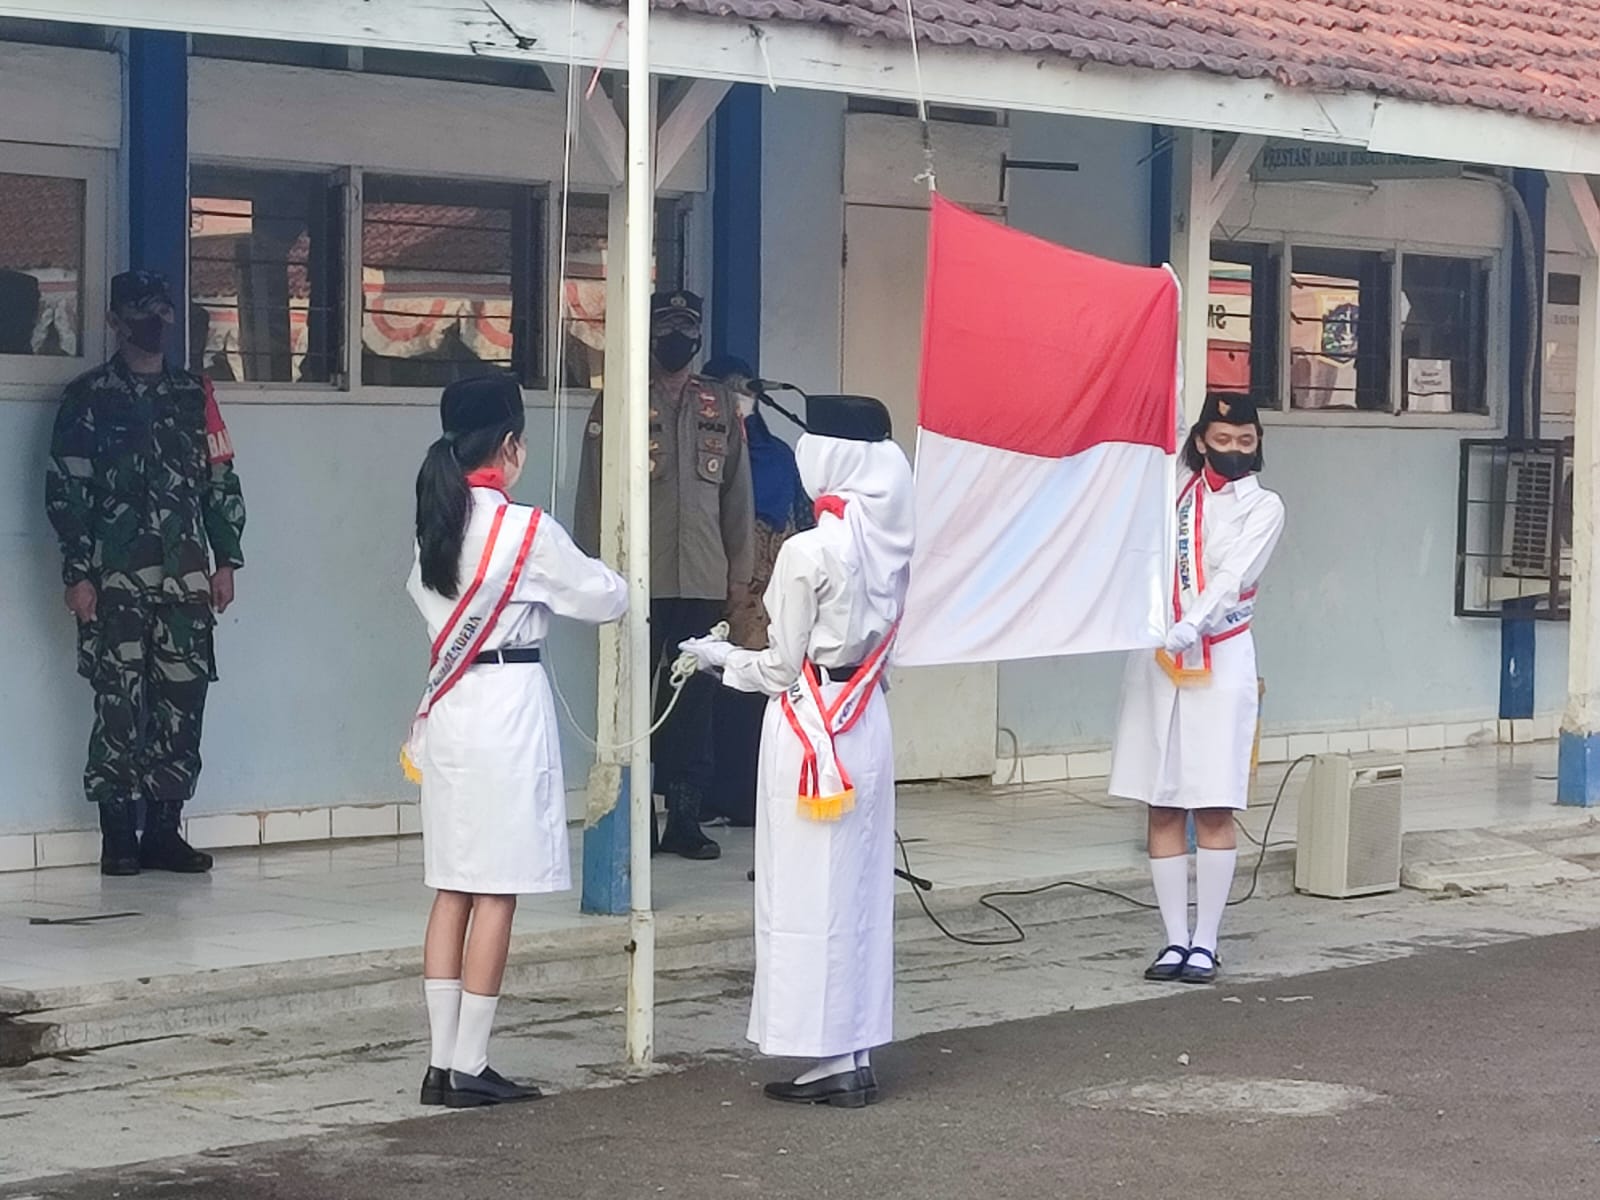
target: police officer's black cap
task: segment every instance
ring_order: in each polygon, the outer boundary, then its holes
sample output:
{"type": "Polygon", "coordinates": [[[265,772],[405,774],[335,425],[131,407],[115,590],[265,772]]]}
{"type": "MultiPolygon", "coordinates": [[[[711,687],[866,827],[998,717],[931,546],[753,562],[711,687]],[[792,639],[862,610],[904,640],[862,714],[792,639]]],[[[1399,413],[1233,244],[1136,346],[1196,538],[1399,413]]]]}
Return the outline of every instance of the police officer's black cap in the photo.
{"type": "Polygon", "coordinates": [[[1197,426],[1202,431],[1212,423],[1240,426],[1251,425],[1259,429],[1261,425],[1256,401],[1248,395],[1211,392],[1207,394],[1197,426]]]}
{"type": "Polygon", "coordinates": [[[511,424],[523,418],[524,404],[520,386],[513,375],[498,373],[454,382],[444,389],[441,400],[441,424],[446,435],[460,435],[511,424]]]}
{"type": "Polygon", "coordinates": [[[651,306],[652,319],[662,318],[682,314],[690,315],[697,323],[702,319],[703,309],[703,300],[698,294],[682,289],[658,293],[652,297],[651,306]]]}
{"type": "Polygon", "coordinates": [[[127,308],[144,309],[163,303],[169,306],[174,304],[169,282],[163,274],[154,271],[137,269],[118,274],[111,280],[110,305],[115,311],[127,308]]]}
{"type": "Polygon", "coordinates": [[[807,429],[812,434],[825,437],[872,442],[887,440],[892,436],[892,422],[887,408],[876,398],[858,395],[810,395],[807,399],[807,429]]]}

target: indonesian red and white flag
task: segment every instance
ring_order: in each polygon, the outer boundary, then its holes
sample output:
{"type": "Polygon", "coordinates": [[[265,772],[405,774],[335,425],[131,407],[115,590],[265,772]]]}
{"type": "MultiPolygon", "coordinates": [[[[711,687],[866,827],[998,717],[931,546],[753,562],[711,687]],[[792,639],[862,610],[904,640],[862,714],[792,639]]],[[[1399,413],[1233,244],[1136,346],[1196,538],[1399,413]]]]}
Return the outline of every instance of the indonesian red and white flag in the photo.
{"type": "Polygon", "coordinates": [[[1169,620],[1173,574],[1179,296],[1171,271],[1113,263],[1037,239],[935,197],[931,214],[915,473],[917,541],[896,661],[901,665],[968,663],[1148,648],[1161,645],[1169,620]]]}

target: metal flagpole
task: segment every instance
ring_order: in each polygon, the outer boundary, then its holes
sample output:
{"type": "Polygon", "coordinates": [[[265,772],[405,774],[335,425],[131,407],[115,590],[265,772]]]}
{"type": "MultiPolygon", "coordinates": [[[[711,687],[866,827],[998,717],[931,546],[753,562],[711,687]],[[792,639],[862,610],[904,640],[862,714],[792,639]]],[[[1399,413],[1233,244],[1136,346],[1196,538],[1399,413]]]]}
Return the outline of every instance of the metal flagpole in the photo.
{"type": "Polygon", "coordinates": [[[630,1064],[647,1065],[653,1057],[655,930],[652,903],[650,841],[653,818],[649,739],[639,736],[651,725],[649,477],[648,430],[649,386],[649,307],[654,198],[652,159],[652,84],[649,65],[649,0],[629,0],[628,7],[625,318],[627,383],[626,540],[630,602],[627,624],[630,737],[639,738],[631,750],[629,777],[630,833],[630,967],[627,1009],[627,1051],[630,1064]]]}

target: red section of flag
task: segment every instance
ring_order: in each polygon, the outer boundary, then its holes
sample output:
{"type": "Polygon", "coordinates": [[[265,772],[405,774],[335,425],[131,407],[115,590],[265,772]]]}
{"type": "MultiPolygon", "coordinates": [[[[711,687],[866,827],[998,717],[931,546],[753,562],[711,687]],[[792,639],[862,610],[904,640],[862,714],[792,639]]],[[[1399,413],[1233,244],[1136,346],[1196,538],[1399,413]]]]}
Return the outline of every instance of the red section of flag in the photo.
{"type": "Polygon", "coordinates": [[[919,426],[949,437],[1042,457],[1065,457],[1106,442],[1145,444],[1174,453],[1179,289],[1167,269],[1131,267],[1070,250],[1013,230],[935,195],[931,216],[920,391],[919,426]]]}

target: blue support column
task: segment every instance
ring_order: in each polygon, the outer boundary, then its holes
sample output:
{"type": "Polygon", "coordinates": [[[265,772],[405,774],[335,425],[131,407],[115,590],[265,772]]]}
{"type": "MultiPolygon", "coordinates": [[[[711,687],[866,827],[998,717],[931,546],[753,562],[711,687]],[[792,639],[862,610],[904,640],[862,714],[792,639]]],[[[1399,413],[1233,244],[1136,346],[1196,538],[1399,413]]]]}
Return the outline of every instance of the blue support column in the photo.
{"type": "Polygon", "coordinates": [[[159,271],[169,279],[176,303],[177,325],[173,357],[184,362],[188,325],[186,300],[189,211],[188,184],[188,48],[185,34],[135,29],[129,33],[126,59],[128,119],[128,197],[129,261],[132,268],[159,271]]]}
{"type": "MultiPolygon", "coordinates": [[[[616,802],[598,821],[584,829],[582,873],[581,911],[588,914],[609,915],[624,915],[629,912],[631,900],[630,827],[629,768],[625,764],[618,769],[619,782],[616,802]]],[[[598,764],[593,770],[600,771],[608,769],[598,764]]]]}
{"type": "MultiPolygon", "coordinates": [[[[1537,334],[1543,301],[1548,179],[1542,171],[1518,170],[1513,173],[1513,184],[1529,211],[1533,232],[1533,247],[1526,247],[1520,234],[1514,238],[1511,268],[1507,435],[1511,440],[1540,437],[1539,400],[1542,381],[1542,347],[1537,334]],[[1522,404],[1526,367],[1531,354],[1534,373],[1534,410],[1529,421],[1522,404]],[[1537,291],[1530,297],[1525,281],[1529,250],[1536,268],[1537,291]]],[[[1538,601],[1511,601],[1504,604],[1501,628],[1502,654],[1499,717],[1504,720],[1532,718],[1535,705],[1535,661],[1537,621],[1515,612],[1517,607],[1530,607],[1538,601]]]]}
{"type": "Polygon", "coordinates": [[[714,137],[711,317],[711,354],[733,354],[744,359],[759,373],[762,270],[762,88],[752,83],[733,86],[717,110],[714,137]]]}
{"type": "Polygon", "coordinates": [[[1562,729],[1559,740],[1557,802],[1560,806],[1595,807],[1600,806],[1600,732],[1575,732],[1562,729]]]}

